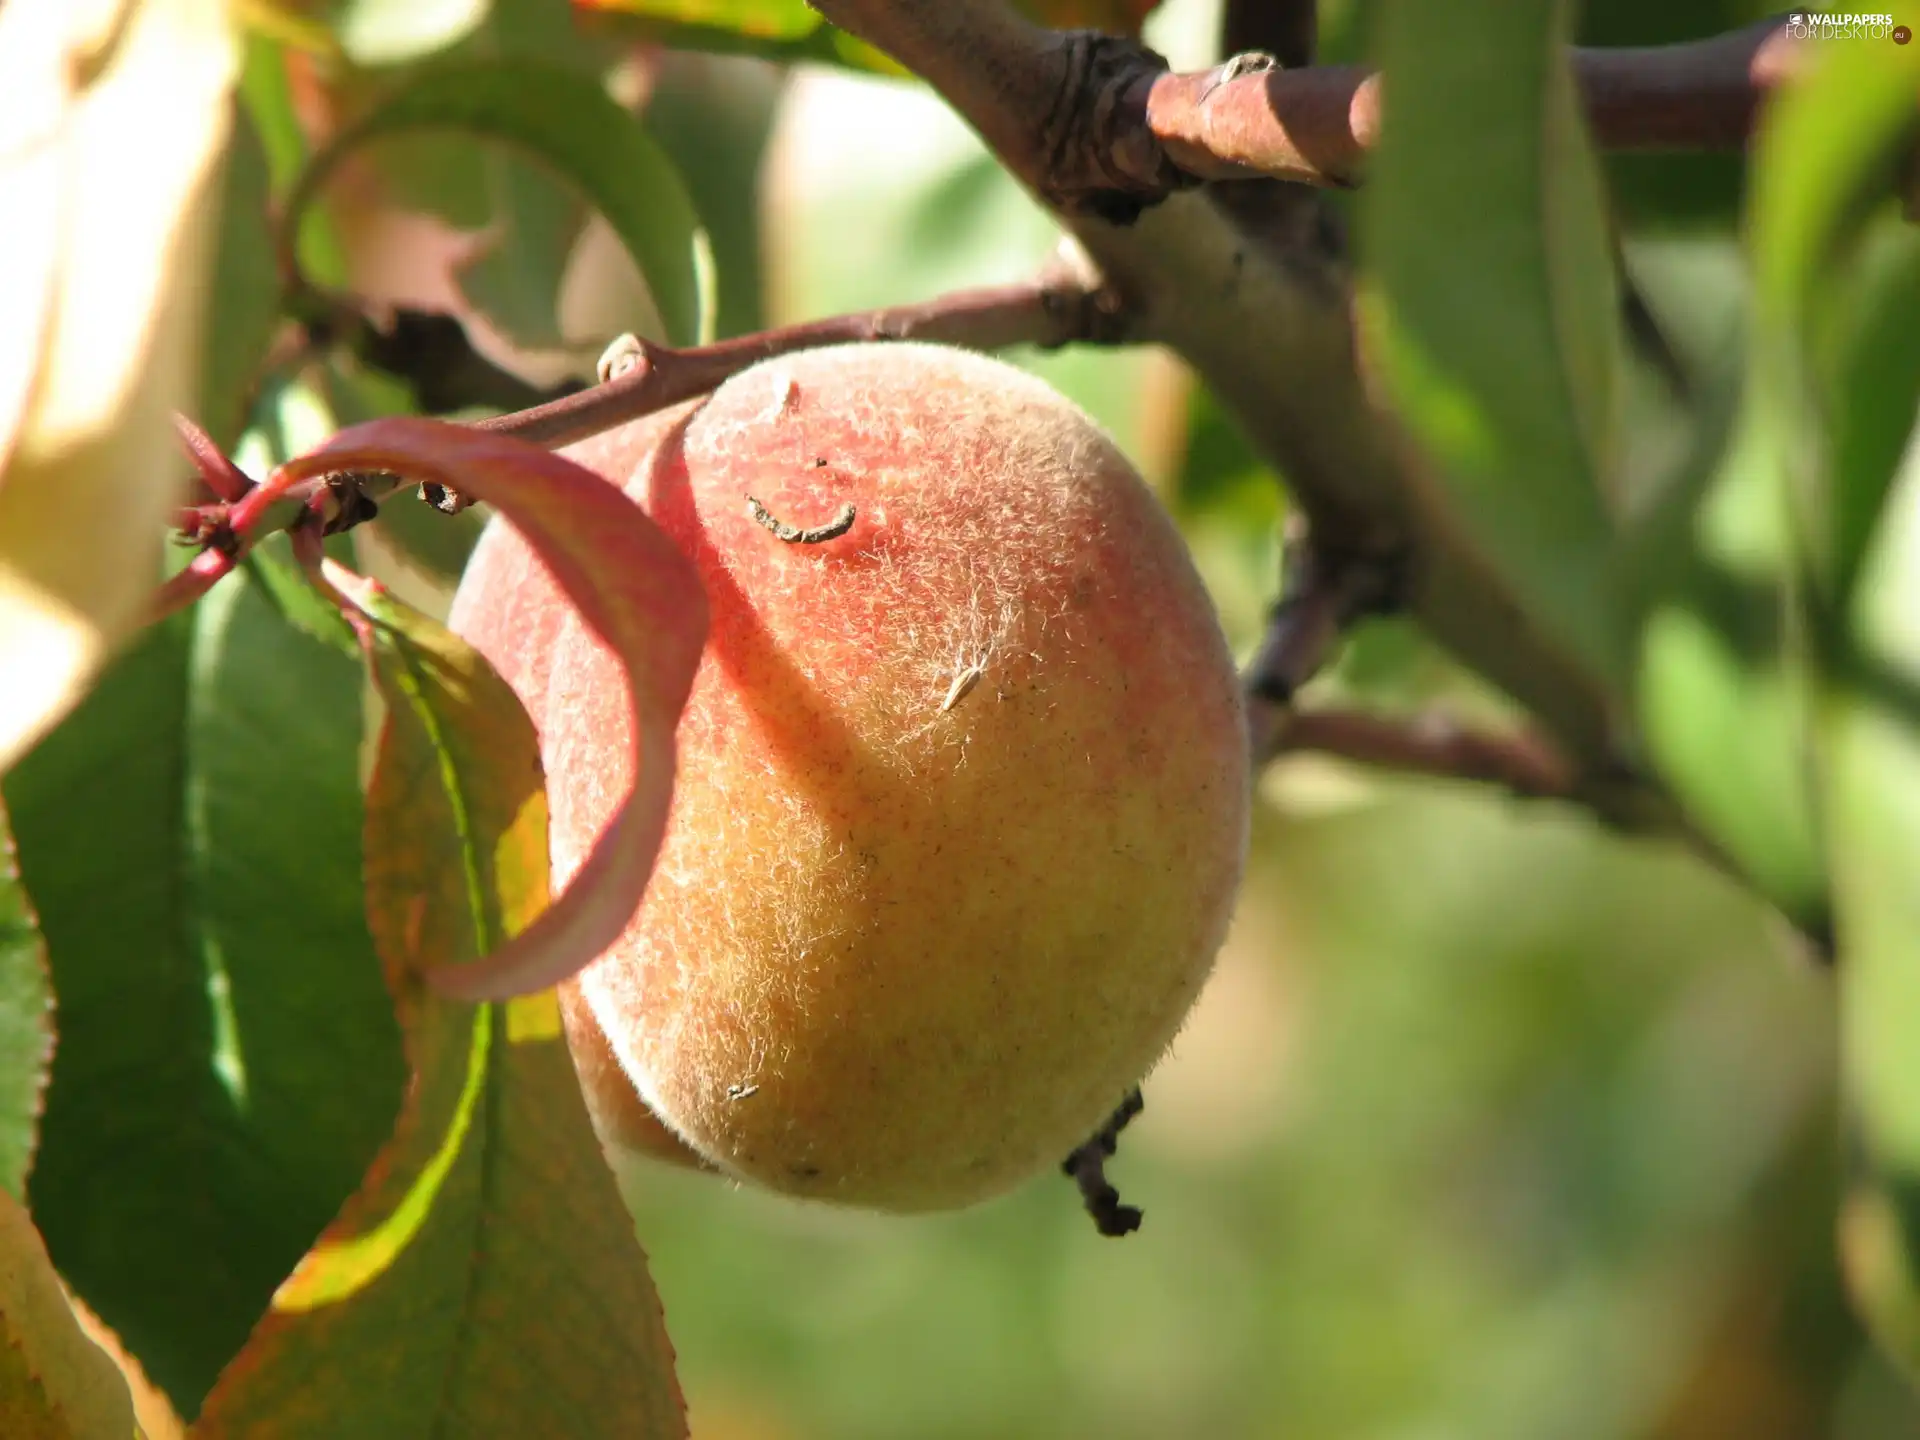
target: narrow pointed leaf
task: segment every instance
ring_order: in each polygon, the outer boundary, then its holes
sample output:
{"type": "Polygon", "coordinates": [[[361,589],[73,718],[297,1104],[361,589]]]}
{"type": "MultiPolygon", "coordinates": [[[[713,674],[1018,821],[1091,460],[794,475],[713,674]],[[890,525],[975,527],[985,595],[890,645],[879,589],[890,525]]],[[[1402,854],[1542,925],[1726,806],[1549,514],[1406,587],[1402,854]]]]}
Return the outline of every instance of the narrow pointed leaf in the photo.
{"type": "Polygon", "coordinates": [[[1606,497],[1614,461],[1617,297],[1596,166],[1577,106],[1568,61],[1571,5],[1561,0],[1486,0],[1443,6],[1399,0],[1381,14],[1379,56],[1385,76],[1382,138],[1363,199],[1367,280],[1363,313],[1370,360],[1435,472],[1468,540],[1507,582],[1517,604],[1593,674],[1618,685],[1625,673],[1624,627],[1607,578],[1612,526],[1606,497]]]}
{"type": "Polygon", "coordinates": [[[292,1437],[619,1435],[643,1440],[684,1435],[684,1416],[656,1293],[588,1119],[551,991],[481,1007],[438,996],[417,983],[422,966],[465,961],[523,930],[548,904],[547,815],[537,738],[517,698],[474,649],[370,584],[344,575],[337,580],[365,617],[369,650],[388,709],[368,804],[368,907],[400,1008],[417,1077],[393,1139],[341,1217],[281,1288],[271,1313],[218,1387],[195,1433],[208,1438],[271,1432],[292,1437]]]}
{"type": "Polygon", "coordinates": [[[249,408],[280,316],[281,282],[275,263],[269,213],[267,160],[260,136],[243,109],[237,106],[222,196],[216,260],[218,283],[211,287],[195,419],[217,444],[231,448],[247,425],[249,408]]]}
{"type": "MultiPolygon", "coordinates": [[[[672,48],[744,51],[772,60],[828,62],[890,75],[905,73],[881,51],[830,25],[803,0],[573,0],[576,8],[622,22],[622,30],[672,48]]],[[[1160,0],[1016,0],[1019,9],[1040,23],[1056,29],[1091,28],[1114,34],[1138,35],[1143,20],[1157,8],[1160,0]]]]}
{"type": "Polygon", "coordinates": [[[707,634],[707,606],[695,568],[642,510],[606,481],[566,459],[507,436],[420,419],[394,418],[352,427],[303,458],[281,467],[236,512],[236,523],[245,529],[244,514],[266,511],[291,483],[320,474],[356,470],[394,473],[444,486],[490,503],[524,535],[588,627],[620,657],[629,683],[633,787],[564,893],[525,929],[473,964],[448,964],[438,956],[430,977],[444,992],[472,998],[499,998],[546,988],[576,973],[616,940],[637,909],[664,831],[674,765],[674,734],[707,634]]]}
{"type": "Polygon", "coordinates": [[[1842,1085],[1853,1142],[1853,1176],[1839,1234],[1854,1299],[1878,1341],[1913,1376],[1920,1376],[1920,1034],[1920,450],[1916,446],[1920,337],[1898,325],[1914,304],[1904,292],[1915,274],[1909,239],[1867,222],[1875,203],[1887,209],[1897,158],[1913,136],[1920,60],[1906,45],[1825,46],[1815,72],[1772,107],[1758,144],[1749,235],[1755,278],[1751,424],[1767,445],[1760,479],[1795,550],[1792,586],[1802,663],[1819,688],[1815,725],[1820,805],[1833,881],[1841,1004],[1842,1085]]]}
{"type": "Polygon", "coordinates": [[[819,62],[897,76],[907,73],[878,49],[830,25],[803,0],[574,0],[575,8],[593,18],[596,27],[618,36],[677,49],[747,53],[778,62],[819,62]]]}

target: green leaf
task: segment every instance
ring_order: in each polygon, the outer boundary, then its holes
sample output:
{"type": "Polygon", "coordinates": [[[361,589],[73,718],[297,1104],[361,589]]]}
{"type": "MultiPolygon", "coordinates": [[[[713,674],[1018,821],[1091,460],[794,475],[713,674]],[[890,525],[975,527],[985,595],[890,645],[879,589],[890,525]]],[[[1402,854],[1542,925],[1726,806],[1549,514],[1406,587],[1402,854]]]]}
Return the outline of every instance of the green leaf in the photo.
{"type": "Polygon", "coordinates": [[[53,1048],[53,1030],[50,1022],[51,992],[43,943],[30,901],[19,877],[13,842],[4,811],[0,809],[0,1189],[18,1200],[24,1200],[53,1048]]]}
{"type": "Polygon", "coordinates": [[[593,17],[596,29],[665,48],[750,54],[780,62],[822,62],[896,77],[908,73],[882,51],[830,25],[803,0],[576,0],[577,8],[593,17]]]}
{"type": "Polygon", "coordinates": [[[1920,1045],[1920,753],[1920,470],[1911,444],[1920,338],[1904,332],[1914,302],[1888,290],[1911,283],[1915,266],[1905,240],[1861,248],[1868,215],[1886,198],[1897,158],[1912,131],[1920,58],[1906,45],[1833,44],[1809,77],[1771,106],[1758,143],[1749,233],[1755,278],[1751,424],[1769,445],[1762,481],[1794,543],[1802,657],[1821,687],[1816,738],[1839,949],[1842,1084],[1856,1147],[1856,1170],[1843,1221],[1842,1249],[1855,1299],[1881,1345],[1920,1377],[1920,1045]]]}
{"type": "Polygon", "coordinates": [[[131,1398],[123,1378],[111,1359],[82,1332],[27,1211],[11,1193],[0,1192],[0,1433],[12,1440],[121,1440],[138,1435],[131,1398]]]}
{"type": "MultiPolygon", "coordinates": [[[[362,681],[355,659],[290,623],[246,572],[226,580],[194,609],[150,630],[113,666],[84,705],[5,778],[22,873],[39,911],[55,988],[59,1038],[29,1197],[60,1270],[184,1413],[191,1414],[294,1263],[353,1190],[392,1123],[404,1077],[396,1027],[366,926],[360,876],[362,681]]],[[[278,543],[255,553],[259,565],[288,564],[278,543]]]]}
{"type": "Polygon", "coordinates": [[[1821,370],[1827,413],[1832,417],[1830,522],[1835,595],[1844,607],[1913,430],[1920,405],[1920,232],[1902,218],[1888,216],[1854,257],[1841,292],[1845,308],[1821,370]]]}
{"type": "MultiPolygon", "coordinates": [[[[546,165],[505,145],[475,146],[466,135],[426,132],[400,137],[379,149],[374,158],[395,206],[428,210],[471,233],[474,253],[454,263],[454,280],[465,299],[523,348],[550,349],[568,343],[559,325],[559,301],[566,272],[590,213],[578,188],[546,165]]],[[[483,61],[550,65],[595,82],[623,58],[615,47],[582,35],[569,7],[546,0],[494,0],[484,23],[443,61],[449,64],[483,61]]]]}
{"type": "Polygon", "coordinates": [[[245,428],[253,390],[279,320],[280,286],[267,216],[269,208],[268,165],[265,149],[246,106],[235,100],[236,114],[227,156],[218,244],[202,358],[197,421],[219,446],[231,447],[245,428]]]}
{"type": "Polygon", "coordinates": [[[664,54],[644,111],[648,128],[676,162],[711,236],[717,271],[717,337],[749,334],[764,327],[766,245],[763,233],[761,174],[768,154],[768,143],[783,88],[779,74],[751,64],[683,54],[664,54]]]}
{"type": "Polygon", "coordinates": [[[684,1414],[656,1293],[583,1104],[552,992],[477,1007],[435,996],[417,983],[420,964],[470,961],[524,930],[548,905],[547,814],[537,736],[514,694],[475,650],[370,586],[355,591],[388,716],[368,797],[367,908],[395,987],[416,1078],[393,1138],[364,1187],[276,1296],[273,1309],[214,1393],[196,1435],[382,1436],[685,1435],[684,1414]]]}
{"type": "Polygon", "coordinates": [[[1795,922],[1818,932],[1830,924],[1827,876],[1816,819],[1805,741],[1813,703],[1801,669],[1790,660],[1780,628],[1780,596],[1703,570],[1696,582],[1653,610],[1644,629],[1638,685],[1642,734],[1660,772],[1698,826],[1726,852],[1753,885],[1795,922]]]}
{"type": "Polygon", "coordinates": [[[757,39],[792,41],[802,39],[825,27],[825,20],[803,0],[608,0],[607,4],[594,2],[589,7],[673,21],[680,24],[728,30],[757,39]]]}
{"type": "Polygon", "coordinates": [[[1861,570],[1853,619],[1859,652],[1829,688],[1820,735],[1824,800],[1840,942],[1842,1078],[1857,1150],[1854,1183],[1843,1214],[1842,1248],[1852,1292],[1877,1339],[1914,1379],[1920,1379],[1920,1047],[1913,1038],[1920,1032],[1920,463],[1908,459],[1861,570]]]}
{"type": "Polygon", "coordinates": [[[1920,82],[1920,59],[1910,46],[1865,43],[1824,46],[1825,62],[1770,109],[1757,148],[1749,229],[1755,298],[1752,361],[1754,423],[1769,434],[1810,577],[1836,612],[1847,604],[1841,586],[1852,570],[1894,472],[1898,446],[1885,444],[1887,399],[1907,413],[1890,417],[1902,437],[1912,421],[1912,391],[1875,399],[1920,368],[1920,335],[1876,336],[1876,322],[1898,324],[1915,307],[1911,296],[1898,293],[1907,269],[1896,258],[1891,288],[1866,275],[1868,306],[1888,312],[1851,327],[1870,364],[1888,367],[1867,395],[1839,394],[1825,397],[1841,412],[1867,399],[1875,416],[1839,427],[1868,453],[1853,456],[1854,472],[1840,478],[1825,440],[1812,340],[1824,318],[1843,311],[1864,209],[1889,195],[1902,142],[1912,134],[1913,95],[1920,82]],[[1866,439],[1863,424],[1883,439],[1866,439]]]}
{"type": "Polygon", "coordinates": [[[1920,1044],[1920,900],[1915,857],[1920,855],[1920,704],[1889,708],[1851,697],[1831,706],[1823,730],[1823,775],[1841,948],[1841,1022],[1844,1085],[1860,1155],[1842,1233],[1843,1253],[1853,1294],[1875,1336],[1915,1379],[1920,1379],[1920,1044]]]}
{"type": "Polygon", "coordinates": [[[331,26],[345,54],[357,64],[365,66],[391,65],[417,59],[449,46],[478,27],[486,19],[490,0],[346,0],[336,7],[331,26]]]}
{"type": "MultiPolygon", "coordinates": [[[[1617,215],[1632,234],[1679,229],[1730,231],[1737,224],[1745,173],[1744,157],[1738,153],[1708,153],[1672,150],[1614,152],[1602,156],[1607,192],[1617,215]]],[[[1768,12],[1752,0],[1611,0],[1579,6],[1577,43],[1583,47],[1639,47],[1692,42],[1753,23],[1768,12]]]]}
{"type": "Polygon", "coordinates": [[[1754,887],[1796,923],[1817,934],[1832,925],[1827,876],[1815,808],[1807,738],[1814,698],[1792,642],[1788,590],[1794,557],[1769,477],[1768,437],[1742,421],[1737,383],[1730,374],[1704,394],[1690,452],[1662,485],[1649,511],[1628,534],[1621,558],[1622,587],[1638,615],[1639,652],[1634,694],[1642,739],[1661,776],[1698,827],[1722,849],[1754,887]]]}
{"type": "Polygon", "coordinates": [[[1833,876],[1840,950],[1842,1080],[1858,1148],[1858,1166],[1843,1228],[1843,1250],[1854,1295],[1878,1341],[1920,1380],[1920,1049],[1913,1038],[1920,1033],[1920,465],[1910,451],[1862,562],[1849,618],[1853,648],[1830,672],[1820,732],[1824,810],[1833,876]]]}
{"type": "Polygon", "coordinates": [[[1362,201],[1367,278],[1362,315],[1370,353],[1397,407],[1427,454],[1467,536],[1510,585],[1516,602],[1595,675],[1624,689],[1624,628],[1608,582],[1618,340],[1615,274],[1595,165],[1578,111],[1567,59],[1570,4],[1489,0],[1446,7],[1400,0],[1379,17],[1379,61],[1393,78],[1380,147],[1362,201]]]}
{"type": "MultiPolygon", "coordinates": [[[[309,153],[306,133],[297,109],[288,70],[286,49],[256,32],[246,39],[239,94],[264,153],[272,193],[277,200],[287,195],[298,182],[309,153]]],[[[297,257],[307,278],[337,288],[345,283],[348,269],[346,254],[335,229],[324,212],[312,207],[298,221],[297,257]]]]}
{"type": "Polygon", "coordinates": [[[518,144],[578,186],[605,216],[644,275],[672,344],[689,345],[705,337],[712,322],[712,277],[707,238],[676,169],[643,128],[592,79],[561,68],[522,60],[439,65],[420,72],[344,130],[313,160],[288,206],[293,224],[341,160],[369,142],[401,132],[451,129],[518,144]]]}
{"type": "MultiPolygon", "coordinates": [[[[578,9],[595,14],[610,30],[673,49],[747,53],[782,62],[824,62],[881,74],[902,75],[908,73],[880,50],[832,26],[803,0],[574,0],[578,9]]],[[[1089,28],[1137,36],[1142,19],[1158,6],[1159,0],[1018,0],[1018,8],[1041,23],[1058,29],[1089,28]]]]}

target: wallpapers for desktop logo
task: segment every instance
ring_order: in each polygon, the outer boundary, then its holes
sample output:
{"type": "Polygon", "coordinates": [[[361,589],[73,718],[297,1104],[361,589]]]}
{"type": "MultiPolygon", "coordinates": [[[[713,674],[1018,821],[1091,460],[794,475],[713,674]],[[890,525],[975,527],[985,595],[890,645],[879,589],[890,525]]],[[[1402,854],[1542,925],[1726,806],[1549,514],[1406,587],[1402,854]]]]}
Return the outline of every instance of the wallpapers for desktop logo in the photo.
{"type": "Polygon", "coordinates": [[[1844,40],[1892,40],[1899,44],[1909,43],[1912,33],[1908,26],[1896,23],[1891,12],[1806,12],[1791,12],[1786,19],[1786,32],[1795,39],[1844,40]]]}

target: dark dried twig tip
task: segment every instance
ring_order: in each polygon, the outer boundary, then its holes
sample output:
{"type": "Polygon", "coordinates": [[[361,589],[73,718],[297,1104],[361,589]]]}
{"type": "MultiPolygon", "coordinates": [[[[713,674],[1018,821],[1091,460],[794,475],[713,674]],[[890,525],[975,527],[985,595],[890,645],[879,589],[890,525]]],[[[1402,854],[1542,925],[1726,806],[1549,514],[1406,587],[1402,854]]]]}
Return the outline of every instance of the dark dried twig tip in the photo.
{"type": "Polygon", "coordinates": [[[844,504],[828,522],[816,527],[803,529],[782,522],[770,514],[757,498],[747,495],[746,500],[752,518],[781,541],[792,544],[816,544],[837,538],[850,530],[856,517],[856,507],[851,503],[844,504]]]}
{"type": "Polygon", "coordinates": [[[1292,705],[1295,694],[1327,664],[1343,634],[1364,617],[1392,612],[1401,602],[1404,587],[1403,560],[1398,557],[1334,555],[1321,550],[1302,526],[1297,523],[1284,542],[1284,590],[1271,618],[1267,632],[1245,679],[1251,696],[1279,706],[1292,705]]]}
{"type": "Polygon", "coordinates": [[[427,505],[444,514],[455,515],[461,513],[474,503],[473,499],[463,493],[433,482],[424,482],[419,489],[419,496],[427,505]]]}
{"type": "Polygon", "coordinates": [[[1074,1180],[1081,1193],[1083,1204],[1101,1235],[1116,1238],[1131,1233],[1140,1227],[1143,1217],[1141,1210],[1121,1203],[1118,1192],[1106,1178],[1104,1168],[1106,1161],[1115,1155],[1119,1132],[1145,1108],[1139,1088],[1129,1092],[1113,1115],[1090,1139],[1074,1150],[1062,1164],[1063,1173],[1074,1180]]]}

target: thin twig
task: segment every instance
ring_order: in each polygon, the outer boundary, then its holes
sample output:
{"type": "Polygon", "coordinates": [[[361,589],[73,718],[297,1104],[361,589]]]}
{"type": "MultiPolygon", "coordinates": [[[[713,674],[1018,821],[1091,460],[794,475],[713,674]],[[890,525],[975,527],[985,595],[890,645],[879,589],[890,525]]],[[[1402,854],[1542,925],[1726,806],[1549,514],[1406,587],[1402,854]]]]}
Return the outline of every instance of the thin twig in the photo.
{"type": "MultiPolygon", "coordinates": [[[[711,391],[732,376],[760,360],[833,343],[854,341],[933,340],[985,349],[1025,343],[1051,348],[1076,340],[1105,341],[1119,334],[1123,309],[1113,295],[1058,270],[1026,283],[957,291],[920,304],[876,309],[775,329],[703,347],[680,349],[639,341],[633,362],[609,381],[535,408],[476,422],[477,426],[555,449],[711,391]]],[[[337,534],[373,516],[379,502],[409,483],[396,475],[331,475],[298,483],[263,507],[249,506],[244,513],[247,544],[314,514],[324,534],[337,534]]],[[[177,521],[182,537],[211,549],[237,553],[235,501],[224,500],[182,509],[177,521]]],[[[165,597],[176,608],[205,589],[183,592],[195,582],[183,581],[165,597]]],[[[195,452],[211,486],[210,459],[195,452]]],[[[463,498],[444,492],[444,503],[456,506],[463,498]]]]}
{"type": "Polygon", "coordinates": [[[1524,731],[1504,734],[1468,729],[1449,717],[1434,712],[1403,720],[1345,709],[1291,710],[1279,725],[1262,760],[1310,751],[1398,772],[1498,785],[1523,798],[1575,798],[1575,776],[1566,761],[1543,737],[1524,731]]]}
{"type": "Polygon", "coordinates": [[[1296,514],[1285,544],[1282,594],[1275,607],[1262,643],[1242,677],[1249,713],[1250,742],[1255,756],[1265,755],[1285,725],[1295,694],[1327,664],[1341,635],[1362,617],[1390,609],[1399,601],[1400,579],[1396,567],[1375,559],[1348,557],[1317,547],[1305,525],[1296,514]]]}
{"type": "Polygon", "coordinates": [[[1140,1228],[1143,1217],[1141,1209],[1121,1203],[1118,1191],[1105,1177],[1105,1163],[1116,1154],[1119,1133],[1144,1110],[1142,1092],[1136,1088],[1128,1092],[1114,1113],[1096,1133],[1071,1153],[1062,1165],[1062,1172],[1074,1180],[1081,1194],[1083,1203],[1101,1235],[1117,1239],[1140,1228]]]}
{"type": "MultiPolygon", "coordinates": [[[[1145,123],[1176,167],[1191,176],[1214,181],[1264,175],[1342,189],[1358,183],[1366,154],[1377,143],[1381,114],[1381,76],[1362,66],[1230,72],[1224,66],[1197,73],[1160,75],[1146,92],[1145,123]]],[[[1713,38],[1665,46],[1623,49],[1575,49],[1572,64],[1596,146],[1603,150],[1736,150],[1744,147],[1765,94],[1791,74],[1805,50],[1790,39],[1779,21],[1768,21],[1713,38]]]]}
{"type": "Polygon", "coordinates": [[[761,360],[836,343],[899,340],[934,341],[985,350],[1026,343],[1050,349],[1078,340],[1100,339],[1114,324],[1115,299],[1071,279],[1049,275],[1030,282],[957,291],[931,301],[850,314],[773,329],[696,348],[676,349],[641,340],[636,362],[605,383],[541,406],[476,423],[551,448],[558,448],[713,390],[733,375],[761,360]]]}

